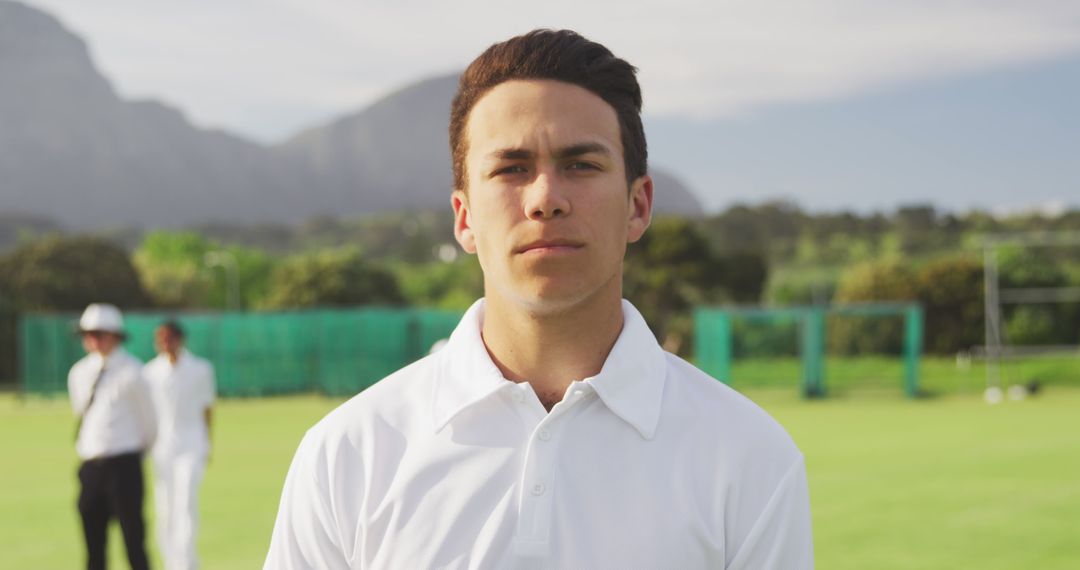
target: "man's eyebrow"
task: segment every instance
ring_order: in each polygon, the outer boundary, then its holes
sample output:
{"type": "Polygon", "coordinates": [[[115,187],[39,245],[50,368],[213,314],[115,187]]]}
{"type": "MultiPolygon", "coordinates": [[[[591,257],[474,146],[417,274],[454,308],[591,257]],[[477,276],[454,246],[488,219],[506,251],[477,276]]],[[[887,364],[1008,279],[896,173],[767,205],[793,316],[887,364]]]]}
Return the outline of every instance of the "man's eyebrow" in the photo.
{"type": "MultiPolygon", "coordinates": [[[[555,158],[562,159],[593,153],[608,155],[612,154],[611,150],[605,145],[599,143],[591,142],[570,145],[556,150],[554,154],[555,158]]],[[[521,148],[504,148],[492,152],[488,154],[489,157],[499,160],[524,160],[533,158],[535,154],[533,151],[521,148]]]]}
{"type": "Polygon", "coordinates": [[[597,153],[607,155],[611,155],[611,150],[603,144],[593,142],[591,143],[583,143],[571,145],[557,150],[554,156],[559,159],[564,159],[592,153],[597,153]]]}
{"type": "Polygon", "coordinates": [[[506,148],[491,152],[488,156],[495,159],[506,160],[518,160],[529,159],[533,157],[534,153],[530,150],[518,148],[506,148]]]}

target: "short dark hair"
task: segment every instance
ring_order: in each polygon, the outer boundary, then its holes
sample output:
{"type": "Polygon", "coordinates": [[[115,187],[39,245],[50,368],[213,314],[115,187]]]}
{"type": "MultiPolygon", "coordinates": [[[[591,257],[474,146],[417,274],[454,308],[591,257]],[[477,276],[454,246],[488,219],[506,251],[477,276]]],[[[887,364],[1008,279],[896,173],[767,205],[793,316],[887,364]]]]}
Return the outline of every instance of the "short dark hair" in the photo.
{"type": "Polygon", "coordinates": [[[624,60],[616,57],[609,49],[570,30],[538,29],[491,46],[472,62],[461,76],[451,109],[449,133],[455,189],[466,189],[465,157],[468,143],[465,136],[465,128],[470,112],[480,98],[495,86],[510,80],[543,79],[557,80],[579,86],[598,96],[614,108],[618,118],[625,170],[628,183],[647,173],[647,147],[641,118],[642,96],[635,74],[637,69],[624,60]]]}
{"type": "Polygon", "coordinates": [[[171,335],[180,339],[185,339],[185,333],[183,328],[177,320],[173,319],[169,319],[160,324],[159,328],[168,330],[171,335]]]}

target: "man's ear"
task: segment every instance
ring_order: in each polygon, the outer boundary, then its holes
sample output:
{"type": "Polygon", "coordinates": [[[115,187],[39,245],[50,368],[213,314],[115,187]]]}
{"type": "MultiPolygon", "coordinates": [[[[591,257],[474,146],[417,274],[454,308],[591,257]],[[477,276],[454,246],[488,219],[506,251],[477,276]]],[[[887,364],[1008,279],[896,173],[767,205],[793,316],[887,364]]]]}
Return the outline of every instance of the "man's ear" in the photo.
{"type": "Polygon", "coordinates": [[[627,243],[633,243],[639,240],[643,235],[650,223],[653,200],[653,182],[650,176],[646,174],[638,178],[631,184],[629,197],[630,203],[628,220],[627,243]]]}
{"type": "Polygon", "coordinates": [[[466,253],[472,254],[476,254],[475,238],[471,226],[471,217],[469,212],[468,195],[464,190],[453,190],[451,197],[451,203],[454,214],[454,234],[457,241],[466,253]]]}

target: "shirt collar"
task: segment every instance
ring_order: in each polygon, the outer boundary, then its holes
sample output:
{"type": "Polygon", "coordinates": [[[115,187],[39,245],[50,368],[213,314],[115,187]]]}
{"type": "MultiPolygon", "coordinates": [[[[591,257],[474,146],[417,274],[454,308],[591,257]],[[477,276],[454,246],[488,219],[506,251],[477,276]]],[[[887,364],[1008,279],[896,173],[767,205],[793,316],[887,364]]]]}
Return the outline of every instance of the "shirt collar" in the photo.
{"type": "MultiPolygon", "coordinates": [[[[614,414],[632,426],[647,440],[653,437],[659,420],[666,369],[665,355],[641,315],[628,301],[622,300],[624,327],[598,375],[584,380],[614,414]]],[[[435,430],[440,431],[461,411],[513,383],[505,379],[490,358],[481,336],[484,307],[482,298],[470,307],[444,347],[439,352],[438,376],[434,384],[433,417],[435,430]]]]}
{"type": "Polygon", "coordinates": [[[93,367],[99,369],[113,365],[119,360],[123,358],[119,356],[125,352],[124,347],[117,346],[106,356],[102,356],[102,354],[97,352],[90,353],[91,361],[93,367]]]}
{"type": "Polygon", "coordinates": [[[606,360],[600,374],[586,380],[603,402],[612,412],[631,425],[646,439],[651,439],[655,433],[659,420],[666,373],[666,357],[643,317],[630,302],[622,300],[624,322],[622,331],[606,360]]]}
{"type": "Polygon", "coordinates": [[[188,350],[185,345],[178,349],[176,362],[174,363],[170,361],[167,353],[163,352],[159,353],[157,357],[162,360],[165,364],[176,367],[178,367],[188,360],[189,356],[188,350]]]}
{"type": "Polygon", "coordinates": [[[440,359],[433,400],[433,417],[436,431],[440,431],[461,411],[511,382],[505,379],[492,361],[482,340],[481,328],[484,310],[483,299],[479,299],[468,309],[446,344],[435,356],[440,359]]]}

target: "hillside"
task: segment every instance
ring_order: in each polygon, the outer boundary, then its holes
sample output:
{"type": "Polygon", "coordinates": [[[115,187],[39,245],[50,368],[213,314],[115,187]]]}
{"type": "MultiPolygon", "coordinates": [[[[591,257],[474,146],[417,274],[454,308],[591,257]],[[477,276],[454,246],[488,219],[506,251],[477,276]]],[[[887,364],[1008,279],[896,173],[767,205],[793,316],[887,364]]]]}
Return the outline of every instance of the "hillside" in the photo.
{"type": "MultiPolygon", "coordinates": [[[[0,214],[7,218],[47,219],[69,229],[178,227],[209,223],[246,224],[268,222],[293,224],[320,215],[349,216],[415,209],[447,208],[450,174],[446,135],[449,105],[456,79],[444,77],[418,82],[325,126],[309,129],[277,147],[268,147],[223,131],[199,129],[191,124],[180,110],[157,101],[132,101],[121,98],[95,66],[85,43],[50,15],[20,3],[0,0],[0,95],[0,214]]],[[[677,180],[658,172],[657,210],[699,215],[700,204],[677,180]]]]}

